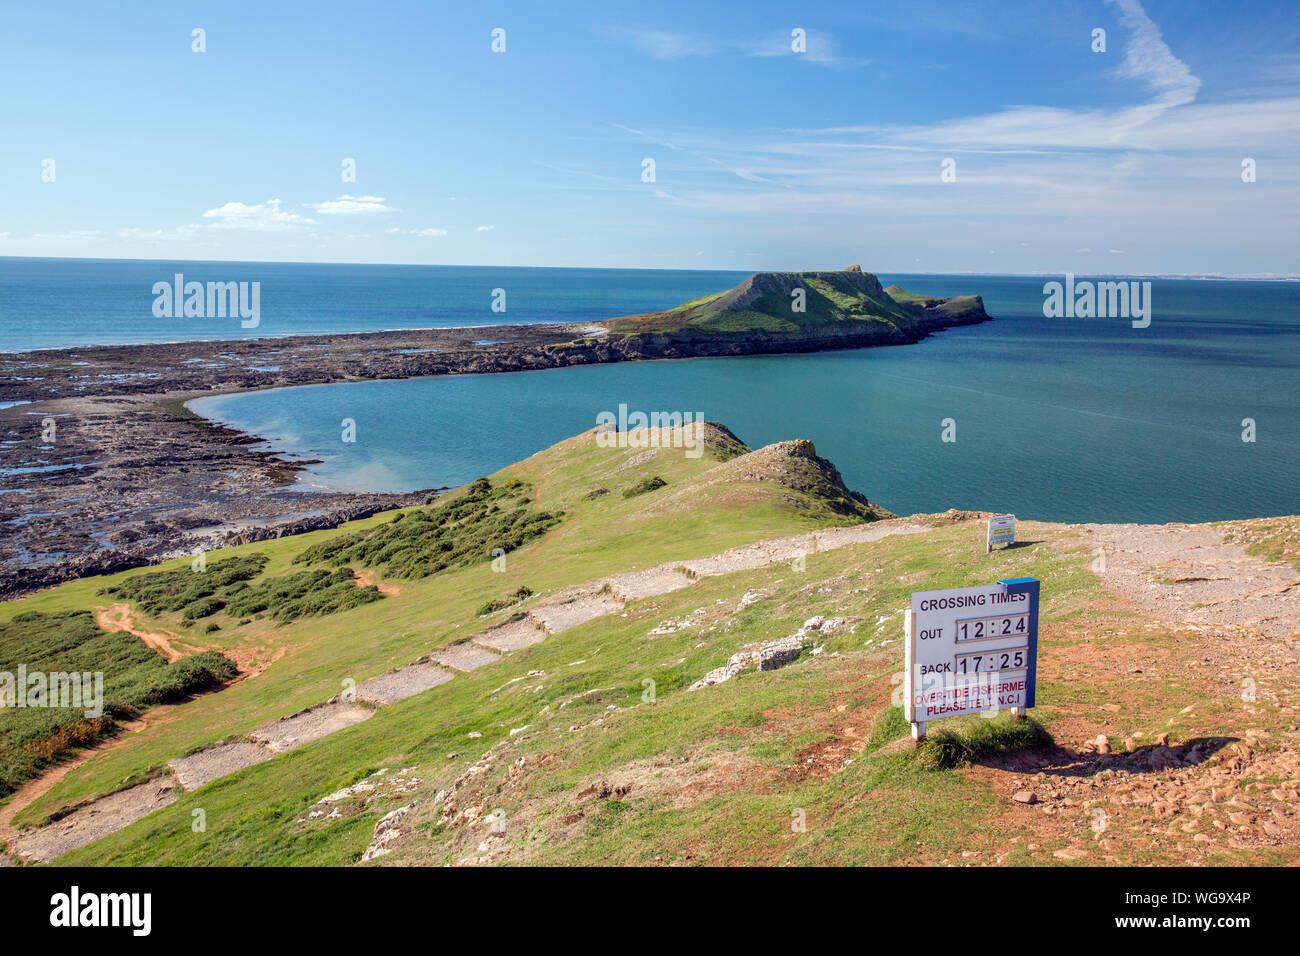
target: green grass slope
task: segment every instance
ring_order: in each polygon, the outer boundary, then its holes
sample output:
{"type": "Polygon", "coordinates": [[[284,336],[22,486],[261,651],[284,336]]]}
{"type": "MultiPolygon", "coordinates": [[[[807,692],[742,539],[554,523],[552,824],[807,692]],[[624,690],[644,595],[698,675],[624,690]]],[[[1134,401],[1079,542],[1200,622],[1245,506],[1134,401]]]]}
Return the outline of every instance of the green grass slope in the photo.
{"type": "Polygon", "coordinates": [[[698,458],[682,447],[641,447],[641,442],[671,444],[674,436],[640,431],[627,436],[630,447],[602,447],[594,428],[488,477],[491,488],[510,489],[509,510],[488,516],[499,537],[470,526],[479,555],[411,579],[399,538],[395,552],[369,545],[388,541],[388,529],[445,526],[441,515],[457,515],[463,522],[482,501],[478,482],[447,495],[429,507],[379,515],[335,529],[228,549],[207,555],[209,570],[240,569],[234,603],[319,562],[332,569],[342,555],[355,562],[344,567],[384,590],[384,599],[317,617],[282,619],[270,612],[244,618],[223,607],[197,619],[186,616],[200,588],[192,590],[189,559],[169,562],[155,570],[79,580],[0,607],[0,624],[28,611],[82,611],[128,600],[138,627],[175,636],[177,645],[221,651],[257,676],[186,705],[165,728],[125,736],[68,775],[18,816],[18,823],[34,824],[59,809],[160,772],[166,761],[198,747],[244,734],[266,721],[288,715],[337,694],[347,679],[362,682],[507,618],[513,607],[480,618],[482,606],[526,587],[539,599],[559,589],[609,574],[704,556],[756,540],[889,517],[889,513],[845,488],[833,465],[817,457],[810,442],[790,442],[752,452],[723,427],[706,424],[698,458]],[[539,538],[517,539],[519,521],[495,521],[520,506],[533,515],[563,516],[539,538]],[[657,476],[664,485],[629,498],[623,492],[657,476]],[[494,565],[492,550],[506,548],[505,560],[494,565]],[[245,581],[242,574],[255,565],[264,570],[245,581]],[[527,489],[528,505],[519,505],[519,489],[527,489]]]}
{"type": "Polygon", "coordinates": [[[1288,857],[1274,850],[1198,844],[1151,834],[1159,813],[1150,807],[1127,818],[1111,802],[1079,802],[1052,818],[1012,802],[988,778],[984,762],[1051,739],[1075,739],[1081,725],[1106,726],[1121,701],[1127,725],[1191,738],[1222,722],[1237,689],[1209,686],[1192,671],[1170,671],[1164,680],[1126,688],[1113,672],[1117,646],[1155,659],[1180,640],[1113,607],[1087,567],[1093,556],[1060,530],[1025,522],[1021,530],[1033,545],[984,555],[980,522],[941,522],[933,530],[811,555],[803,572],[785,565],[702,580],[687,590],[632,603],[624,614],[597,619],[378,713],[372,720],[182,797],[177,803],[59,861],[63,864],[349,864],[358,862],[385,814],[407,808],[382,864],[843,864],[1060,863],[1075,859],[1168,863],[1179,844],[1198,847],[1205,862],[1281,862],[1288,857]],[[907,732],[897,705],[903,605],[914,588],[962,586],[1026,574],[1046,582],[1038,706],[1033,724],[965,717],[936,725],[933,745],[917,753],[896,744],[907,732]],[[748,644],[792,633],[814,613],[852,622],[818,641],[820,652],[774,673],[747,672],[719,686],[690,691],[689,684],[748,644]],[[1090,826],[1098,804],[1112,815],[1104,847],[1090,826]],[[362,782],[376,786],[322,806],[322,798],[362,782]],[[209,829],[196,835],[189,825],[194,808],[205,809],[209,829]]]}
{"type": "MultiPolygon", "coordinates": [[[[699,458],[634,432],[615,448],[589,430],[422,508],[368,519],[340,529],[231,549],[210,562],[260,552],[267,577],[346,554],[385,592],[385,599],[322,617],[229,621],[209,636],[175,610],[137,611],[140,623],[260,664],[246,679],[189,703],[85,760],[17,816],[20,825],[158,773],[167,760],[336,695],[346,680],[360,681],[501,622],[578,583],[809,530],[870,522],[899,534],[806,554],[806,560],[700,578],[680,590],[638,600],[375,713],[362,723],[212,783],[122,830],[60,859],[59,864],[260,865],[359,863],[388,813],[399,813],[378,864],[829,864],[1295,862],[1294,844],[1243,843],[1240,831],[1196,830],[1131,795],[1174,784],[1181,770],[1151,766],[1127,783],[1068,770],[1040,784],[1025,750],[1126,732],[1148,744],[1164,732],[1182,740],[1215,740],[1242,721],[1240,687],[1187,662],[1207,660],[1216,637],[1151,621],[1109,593],[1089,567],[1095,556],[1075,528],[1022,521],[1019,546],[986,554],[981,516],[961,513],[898,520],[850,490],[807,442],[791,441],[751,451],[722,427],[710,426],[699,458]],[[1031,724],[974,717],[940,722],[927,749],[901,747],[902,610],[914,590],[973,585],[1023,575],[1043,581],[1038,703],[1031,724]],[[563,517],[510,552],[496,571],[489,556],[415,576],[375,575],[410,563],[374,560],[390,543],[381,532],[423,514],[434,528],[451,516],[484,549],[495,512],[476,519],[492,489],[507,489],[493,504],[563,517]],[[691,685],[747,647],[804,631],[810,651],[777,672],[748,671],[721,684],[690,691],[691,685]],[[1011,801],[1010,792],[1039,786],[1045,807],[1011,801]],[[191,828],[195,809],[205,810],[206,831],[191,828]],[[1108,814],[1105,835],[1095,830],[1097,808],[1108,814]]],[[[118,578],[76,582],[0,607],[0,623],[19,613],[91,608],[118,578]]],[[[1252,734],[1284,733],[1292,717],[1280,692],[1250,707],[1252,734]]]]}
{"type": "Polygon", "coordinates": [[[872,332],[884,338],[911,341],[923,334],[927,318],[932,321],[937,316],[983,315],[982,302],[977,295],[943,300],[882,289],[877,277],[854,266],[846,270],[781,273],[757,273],[731,290],[706,296],[665,311],[613,318],[602,323],[615,334],[666,334],[689,337],[760,332],[789,335],[835,332],[842,334],[872,332]]]}

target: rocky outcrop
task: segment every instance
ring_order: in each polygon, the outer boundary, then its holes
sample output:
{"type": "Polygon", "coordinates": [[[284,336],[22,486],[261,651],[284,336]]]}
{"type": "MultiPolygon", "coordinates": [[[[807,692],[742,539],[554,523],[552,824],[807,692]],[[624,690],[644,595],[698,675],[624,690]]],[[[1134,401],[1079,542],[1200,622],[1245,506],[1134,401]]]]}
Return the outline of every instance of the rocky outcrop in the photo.
{"type": "Polygon", "coordinates": [[[773,641],[747,646],[729,658],[725,664],[708,672],[699,680],[688,687],[689,692],[722,683],[755,666],[760,673],[776,670],[795,662],[809,649],[815,654],[821,650],[813,647],[817,638],[830,637],[851,625],[843,618],[827,619],[820,615],[806,620],[795,634],[773,641]]]}

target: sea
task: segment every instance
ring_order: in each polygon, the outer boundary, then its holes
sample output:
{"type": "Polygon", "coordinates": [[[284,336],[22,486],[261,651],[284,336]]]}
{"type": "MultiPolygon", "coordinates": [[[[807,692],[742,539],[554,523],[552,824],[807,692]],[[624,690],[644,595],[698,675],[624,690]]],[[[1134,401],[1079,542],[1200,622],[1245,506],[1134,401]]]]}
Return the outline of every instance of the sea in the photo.
{"type": "MultiPolygon", "coordinates": [[[[808,354],[628,363],[495,375],[469,375],[286,388],[195,400],[194,411],[262,437],[280,453],[322,460],[304,473],[304,484],[331,489],[399,491],[460,485],[584,430],[603,412],[691,412],[724,423],[752,448],[791,438],[809,438],[853,488],[900,515],[956,508],[1014,513],[1023,519],[1081,522],[1192,522],[1300,513],[1300,282],[1155,278],[1150,280],[1150,325],[1137,329],[1130,318],[1044,317],[1045,284],[1064,276],[879,274],[881,282],[936,296],[979,293],[994,322],[944,331],[912,345],[808,354]],[[344,418],[355,422],[355,441],[344,441],[344,418]]],[[[665,308],[737,284],[745,272],[40,259],[0,258],[0,350],[545,322],[582,322],[665,308]],[[180,273],[188,281],[258,281],[261,289],[261,321],[257,329],[241,329],[239,319],[157,318],[152,289],[180,273]]]]}

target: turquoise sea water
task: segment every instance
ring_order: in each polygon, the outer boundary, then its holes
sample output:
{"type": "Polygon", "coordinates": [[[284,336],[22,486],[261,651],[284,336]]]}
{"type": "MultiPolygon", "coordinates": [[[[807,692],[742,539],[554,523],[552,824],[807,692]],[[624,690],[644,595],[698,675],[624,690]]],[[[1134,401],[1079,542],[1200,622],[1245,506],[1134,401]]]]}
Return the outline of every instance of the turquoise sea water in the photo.
{"type": "MultiPolygon", "coordinates": [[[[814,354],[638,363],[522,373],[304,387],[198,400],[198,412],[266,437],[280,450],[325,461],[308,472],[308,482],[327,487],[399,490],[461,484],[592,426],[601,411],[696,411],[730,426],[751,448],[788,438],[807,438],[840,468],[850,486],[898,513],[963,508],[1016,512],[1020,517],[1068,521],[1202,521],[1300,512],[1300,283],[1154,279],[1151,327],[1135,330],[1127,319],[1045,319],[1041,278],[992,276],[880,276],[914,291],[943,295],[978,291],[996,322],[941,333],[917,345],[814,354]],[[356,420],[356,443],[340,441],[344,418],[356,420]],[[1242,442],[1243,419],[1254,419],[1257,441],[1242,442]],[[955,420],[956,442],[941,441],[944,419],[955,420]]],[[[620,273],[600,271],[597,282],[584,270],[516,270],[531,273],[553,307],[544,320],[590,318],[658,308],[734,284],[737,273],[632,273],[626,298],[617,294],[620,273]]],[[[386,325],[432,324],[405,320],[386,325]]]]}
{"type": "Polygon", "coordinates": [[[12,258],[0,258],[0,352],[100,344],[126,344],[272,337],[401,329],[595,320],[667,307],[737,284],[746,274],[730,272],[486,267],[12,258]],[[244,330],[237,318],[161,318],[153,316],[155,282],[173,283],[178,272],[187,281],[260,283],[260,325],[244,330]],[[491,311],[493,289],[506,290],[505,313],[491,311]]]}

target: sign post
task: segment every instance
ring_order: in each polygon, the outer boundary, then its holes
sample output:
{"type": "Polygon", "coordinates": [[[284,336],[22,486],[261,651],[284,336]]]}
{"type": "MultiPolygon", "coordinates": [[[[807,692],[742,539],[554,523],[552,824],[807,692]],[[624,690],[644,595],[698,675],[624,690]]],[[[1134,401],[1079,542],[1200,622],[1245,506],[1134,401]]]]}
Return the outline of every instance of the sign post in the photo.
{"type": "Polygon", "coordinates": [[[990,516],[987,523],[986,540],[986,554],[990,552],[995,545],[1009,545],[1015,542],[1015,515],[1004,515],[990,516]]]}
{"type": "Polygon", "coordinates": [[[927,722],[942,717],[1010,710],[1017,719],[1034,705],[1035,692],[1040,581],[1032,578],[1015,578],[991,585],[913,593],[912,605],[905,615],[905,651],[904,710],[915,740],[923,740],[927,722]]]}

